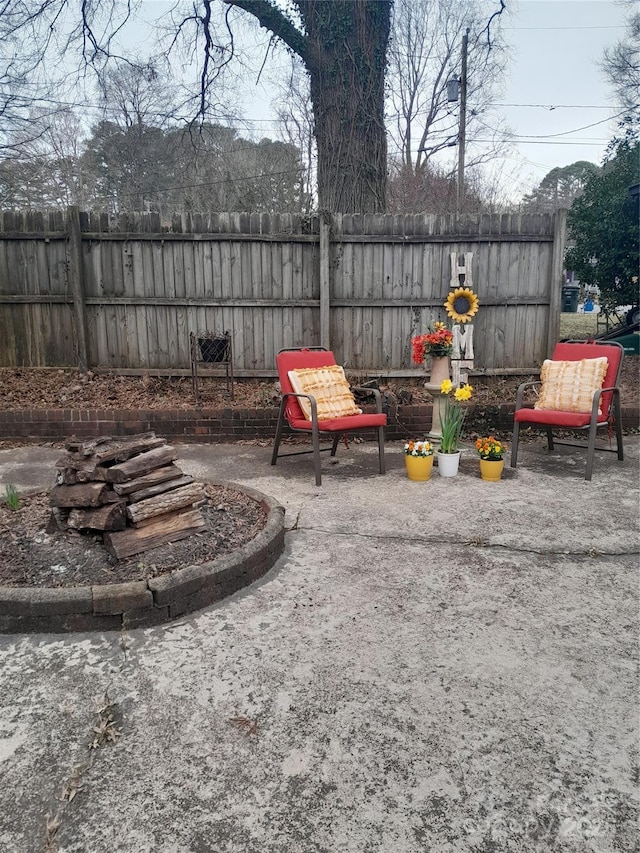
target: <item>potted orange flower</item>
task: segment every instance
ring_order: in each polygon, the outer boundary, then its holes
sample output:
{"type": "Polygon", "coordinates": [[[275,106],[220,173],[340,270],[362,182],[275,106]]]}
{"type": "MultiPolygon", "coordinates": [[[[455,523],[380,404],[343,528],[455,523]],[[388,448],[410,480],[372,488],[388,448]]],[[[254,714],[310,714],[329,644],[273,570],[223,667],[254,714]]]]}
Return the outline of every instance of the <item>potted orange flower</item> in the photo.
{"type": "Polygon", "coordinates": [[[504,456],[508,447],[492,435],[487,437],[479,437],[475,443],[476,449],[480,458],[480,468],[481,478],[487,481],[496,482],[501,479],[504,466],[504,456]]]}
{"type": "Polygon", "coordinates": [[[453,344],[453,335],[443,322],[436,322],[432,331],[412,338],[412,357],[414,362],[418,364],[422,364],[428,354],[435,358],[445,358],[449,356],[452,350],[453,344]]]}

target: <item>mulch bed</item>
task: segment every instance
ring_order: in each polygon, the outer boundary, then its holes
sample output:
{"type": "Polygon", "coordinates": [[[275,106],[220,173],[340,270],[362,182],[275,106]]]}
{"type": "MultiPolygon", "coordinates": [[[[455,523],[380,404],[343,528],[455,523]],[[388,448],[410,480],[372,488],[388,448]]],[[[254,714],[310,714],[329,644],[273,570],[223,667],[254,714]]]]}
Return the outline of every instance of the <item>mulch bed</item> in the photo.
{"type": "MultiPolygon", "coordinates": [[[[189,409],[194,407],[195,401],[190,377],[124,376],[88,373],[83,374],[70,370],[12,369],[0,368],[0,410],[39,409],[116,409],[120,410],[189,409]]],[[[200,405],[209,408],[269,408],[279,405],[279,390],[275,380],[240,380],[235,383],[233,401],[228,396],[224,379],[206,378],[201,381],[200,405]]],[[[474,404],[487,406],[514,403],[518,384],[536,376],[506,376],[484,377],[471,377],[474,404]]],[[[392,395],[400,404],[429,402],[431,398],[421,379],[402,379],[380,384],[382,392],[392,395]]],[[[640,357],[627,355],[623,362],[620,383],[623,406],[637,406],[640,401],[640,357]]],[[[349,376],[354,385],[368,377],[349,376]]]]}
{"type": "Polygon", "coordinates": [[[246,494],[227,487],[206,485],[206,500],[201,510],[207,526],[203,531],[182,540],[161,546],[120,561],[108,554],[99,535],[84,534],[73,531],[48,534],[45,530],[51,511],[47,494],[21,498],[18,510],[13,510],[0,501],[0,586],[23,587],[67,587],[101,585],[144,580],[178,570],[190,565],[200,565],[239,548],[253,539],[266,524],[267,516],[261,505],[246,494]]]}

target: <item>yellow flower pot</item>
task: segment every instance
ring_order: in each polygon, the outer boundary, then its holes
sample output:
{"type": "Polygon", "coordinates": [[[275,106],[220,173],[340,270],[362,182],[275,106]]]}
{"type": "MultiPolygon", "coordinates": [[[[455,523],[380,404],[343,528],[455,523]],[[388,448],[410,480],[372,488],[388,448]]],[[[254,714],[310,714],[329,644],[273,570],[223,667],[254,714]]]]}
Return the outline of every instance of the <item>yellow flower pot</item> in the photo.
{"type": "Polygon", "coordinates": [[[481,479],[486,481],[495,482],[500,481],[504,466],[504,459],[500,460],[490,460],[480,459],[480,467],[481,479]]]}
{"type": "Polygon", "coordinates": [[[420,482],[428,481],[430,479],[433,462],[433,455],[427,456],[417,456],[405,455],[405,461],[408,478],[413,481],[420,482]]]}

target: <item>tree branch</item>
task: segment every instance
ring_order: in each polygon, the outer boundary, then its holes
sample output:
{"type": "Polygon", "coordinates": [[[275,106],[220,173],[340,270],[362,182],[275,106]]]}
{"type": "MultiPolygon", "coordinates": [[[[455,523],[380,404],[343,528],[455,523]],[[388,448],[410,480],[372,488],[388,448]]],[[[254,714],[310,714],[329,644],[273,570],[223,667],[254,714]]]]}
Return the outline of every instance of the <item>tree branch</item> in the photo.
{"type": "Polygon", "coordinates": [[[487,36],[487,44],[490,48],[492,45],[491,34],[490,29],[494,19],[500,17],[504,11],[506,7],[506,0],[499,0],[500,4],[500,9],[495,11],[490,17],[486,25],[483,29],[478,35],[476,41],[480,41],[479,40],[482,34],[486,32],[487,36]]]}
{"type": "Polygon", "coordinates": [[[236,7],[250,14],[257,19],[261,27],[267,29],[287,45],[307,64],[309,57],[309,46],[307,37],[302,34],[284,14],[267,0],[221,0],[228,5],[236,7]]]}

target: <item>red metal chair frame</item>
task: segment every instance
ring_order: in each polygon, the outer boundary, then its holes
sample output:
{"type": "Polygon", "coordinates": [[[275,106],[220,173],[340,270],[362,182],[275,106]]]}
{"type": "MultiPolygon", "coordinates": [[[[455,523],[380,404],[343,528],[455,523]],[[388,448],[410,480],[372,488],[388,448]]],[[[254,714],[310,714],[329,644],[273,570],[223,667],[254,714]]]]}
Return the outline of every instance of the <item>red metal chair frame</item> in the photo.
{"type": "Polygon", "coordinates": [[[558,343],[554,349],[553,360],[578,360],[605,356],[609,360],[603,388],[594,393],[591,413],[571,413],[560,411],[529,408],[521,405],[525,388],[541,384],[540,381],[524,383],[519,386],[517,393],[511,451],[511,467],[516,468],[520,425],[524,423],[545,428],[549,450],[554,450],[553,428],[574,431],[588,431],[588,440],[580,442],[555,439],[557,444],[586,448],[587,458],[585,480],[591,480],[595,450],[611,452],[617,452],[618,460],[623,460],[620,390],[617,385],[624,352],[623,346],[614,341],[569,341],[558,343]],[[610,427],[612,420],[615,426],[616,447],[595,447],[597,430],[610,427]],[[599,408],[602,414],[598,415],[599,408]]]}
{"type": "Polygon", "coordinates": [[[276,465],[277,458],[313,453],[316,485],[321,486],[320,452],[330,449],[330,455],[335,457],[340,437],[345,433],[370,429],[376,429],[379,449],[379,469],[381,474],[385,473],[384,445],[387,416],[382,411],[381,393],[376,389],[360,389],[374,395],[376,404],[376,413],[347,416],[330,420],[318,420],[316,399],[311,394],[298,394],[293,390],[288,374],[290,370],[336,365],[334,354],[323,347],[285,348],[277,354],[276,361],[282,393],[271,464],[276,465]],[[312,433],[312,450],[278,453],[285,420],[292,431],[312,433]],[[300,397],[308,399],[311,407],[311,420],[306,420],[298,401],[300,397]],[[331,435],[333,439],[331,448],[320,448],[320,435],[331,435]]]}

